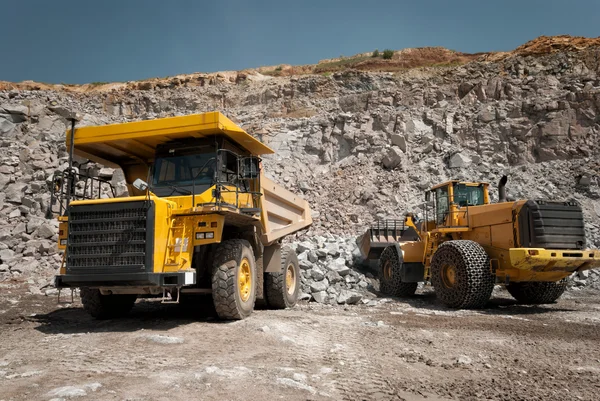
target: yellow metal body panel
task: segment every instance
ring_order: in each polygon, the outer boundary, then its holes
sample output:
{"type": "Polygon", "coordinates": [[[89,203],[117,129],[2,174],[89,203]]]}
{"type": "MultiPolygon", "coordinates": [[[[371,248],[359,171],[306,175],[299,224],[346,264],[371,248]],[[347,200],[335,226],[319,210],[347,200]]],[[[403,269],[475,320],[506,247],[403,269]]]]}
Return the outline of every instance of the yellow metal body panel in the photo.
{"type": "MultiPolygon", "coordinates": [[[[224,135],[253,155],[261,155],[275,153],[272,149],[260,142],[219,112],[208,112],[208,113],[108,125],[83,127],[75,129],[75,138],[74,145],[76,154],[102,164],[115,167],[130,164],[147,164],[153,160],[157,146],[173,140],[187,138],[199,138],[219,134],[224,135]]],[[[67,130],[67,149],[71,142],[71,131],[67,130]]]]}
{"type": "Polygon", "coordinates": [[[543,272],[558,271],[570,271],[568,272],[588,270],[600,266],[600,251],[590,250],[581,251],[575,250],[557,250],[533,248],[514,248],[509,250],[509,255],[511,264],[514,268],[526,270],[531,270],[543,272]]]}
{"type": "Polygon", "coordinates": [[[68,236],[68,225],[67,221],[60,221],[59,224],[59,232],[58,245],[57,245],[59,250],[64,250],[66,249],[66,245],[62,245],[63,241],[66,241],[68,236]]]}
{"type": "Polygon", "coordinates": [[[421,263],[423,260],[423,256],[425,248],[425,241],[409,241],[399,243],[400,248],[403,252],[403,261],[407,263],[421,263]]]}
{"type": "Polygon", "coordinates": [[[271,244],[285,236],[304,228],[312,224],[312,218],[308,202],[277,184],[263,175],[262,174],[261,179],[262,188],[260,200],[262,213],[261,220],[264,229],[262,239],[264,245],[271,244]]]}

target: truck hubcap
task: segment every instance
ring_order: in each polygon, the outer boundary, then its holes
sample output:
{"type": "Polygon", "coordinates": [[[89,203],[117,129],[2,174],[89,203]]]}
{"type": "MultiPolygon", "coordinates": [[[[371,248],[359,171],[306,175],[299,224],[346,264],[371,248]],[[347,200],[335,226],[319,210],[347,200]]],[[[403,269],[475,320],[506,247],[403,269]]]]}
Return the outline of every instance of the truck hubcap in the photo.
{"type": "Polygon", "coordinates": [[[287,292],[289,295],[293,295],[295,291],[296,285],[296,277],[294,267],[291,263],[287,268],[286,271],[286,284],[287,292]]]}
{"type": "Polygon", "coordinates": [[[450,288],[454,286],[456,282],[456,269],[454,266],[450,265],[444,265],[442,268],[442,280],[445,286],[450,288]]]}
{"type": "Polygon", "coordinates": [[[392,278],[392,272],[393,268],[392,267],[392,263],[388,260],[384,263],[383,270],[383,275],[386,280],[391,280],[392,278]]]}
{"type": "Polygon", "coordinates": [[[239,268],[238,281],[239,294],[242,301],[246,303],[250,297],[252,286],[252,281],[250,265],[248,259],[244,258],[241,263],[239,268]]]}

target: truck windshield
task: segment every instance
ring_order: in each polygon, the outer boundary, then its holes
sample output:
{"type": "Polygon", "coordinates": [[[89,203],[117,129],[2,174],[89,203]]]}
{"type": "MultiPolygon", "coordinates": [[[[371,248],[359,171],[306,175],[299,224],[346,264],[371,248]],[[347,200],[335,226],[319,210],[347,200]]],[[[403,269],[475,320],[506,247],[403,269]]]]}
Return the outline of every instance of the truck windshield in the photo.
{"type": "Polygon", "coordinates": [[[454,202],[460,206],[475,206],[484,204],[484,194],[482,185],[476,186],[468,186],[464,184],[454,184],[454,202]]]}
{"type": "Polygon", "coordinates": [[[177,192],[180,194],[190,194],[194,185],[196,188],[196,193],[200,193],[206,190],[213,182],[216,165],[216,158],[214,153],[159,157],[155,161],[153,169],[151,188],[154,193],[159,196],[169,196],[177,192]]]}

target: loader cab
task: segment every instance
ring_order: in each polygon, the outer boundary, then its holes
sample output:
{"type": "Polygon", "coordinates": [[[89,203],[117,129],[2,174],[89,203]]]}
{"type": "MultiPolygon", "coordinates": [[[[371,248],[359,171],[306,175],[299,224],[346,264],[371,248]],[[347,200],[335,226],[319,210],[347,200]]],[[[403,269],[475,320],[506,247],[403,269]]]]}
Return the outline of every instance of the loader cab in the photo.
{"type": "Polygon", "coordinates": [[[459,225],[461,221],[465,219],[468,207],[489,204],[489,195],[488,188],[489,184],[483,183],[462,182],[454,180],[435,186],[426,193],[426,202],[433,200],[433,213],[435,224],[439,226],[452,226],[459,225]]]}

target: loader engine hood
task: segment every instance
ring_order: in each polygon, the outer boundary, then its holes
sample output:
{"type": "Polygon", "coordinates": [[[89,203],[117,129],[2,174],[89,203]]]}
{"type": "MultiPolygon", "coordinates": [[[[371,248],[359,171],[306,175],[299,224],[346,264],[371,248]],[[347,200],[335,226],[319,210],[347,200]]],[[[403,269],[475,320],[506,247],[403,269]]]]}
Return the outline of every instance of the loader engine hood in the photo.
{"type": "Polygon", "coordinates": [[[577,250],[585,249],[585,237],[583,213],[580,205],[574,201],[560,202],[537,200],[528,200],[522,206],[515,217],[519,228],[515,238],[522,248],[535,248],[577,250]]]}

